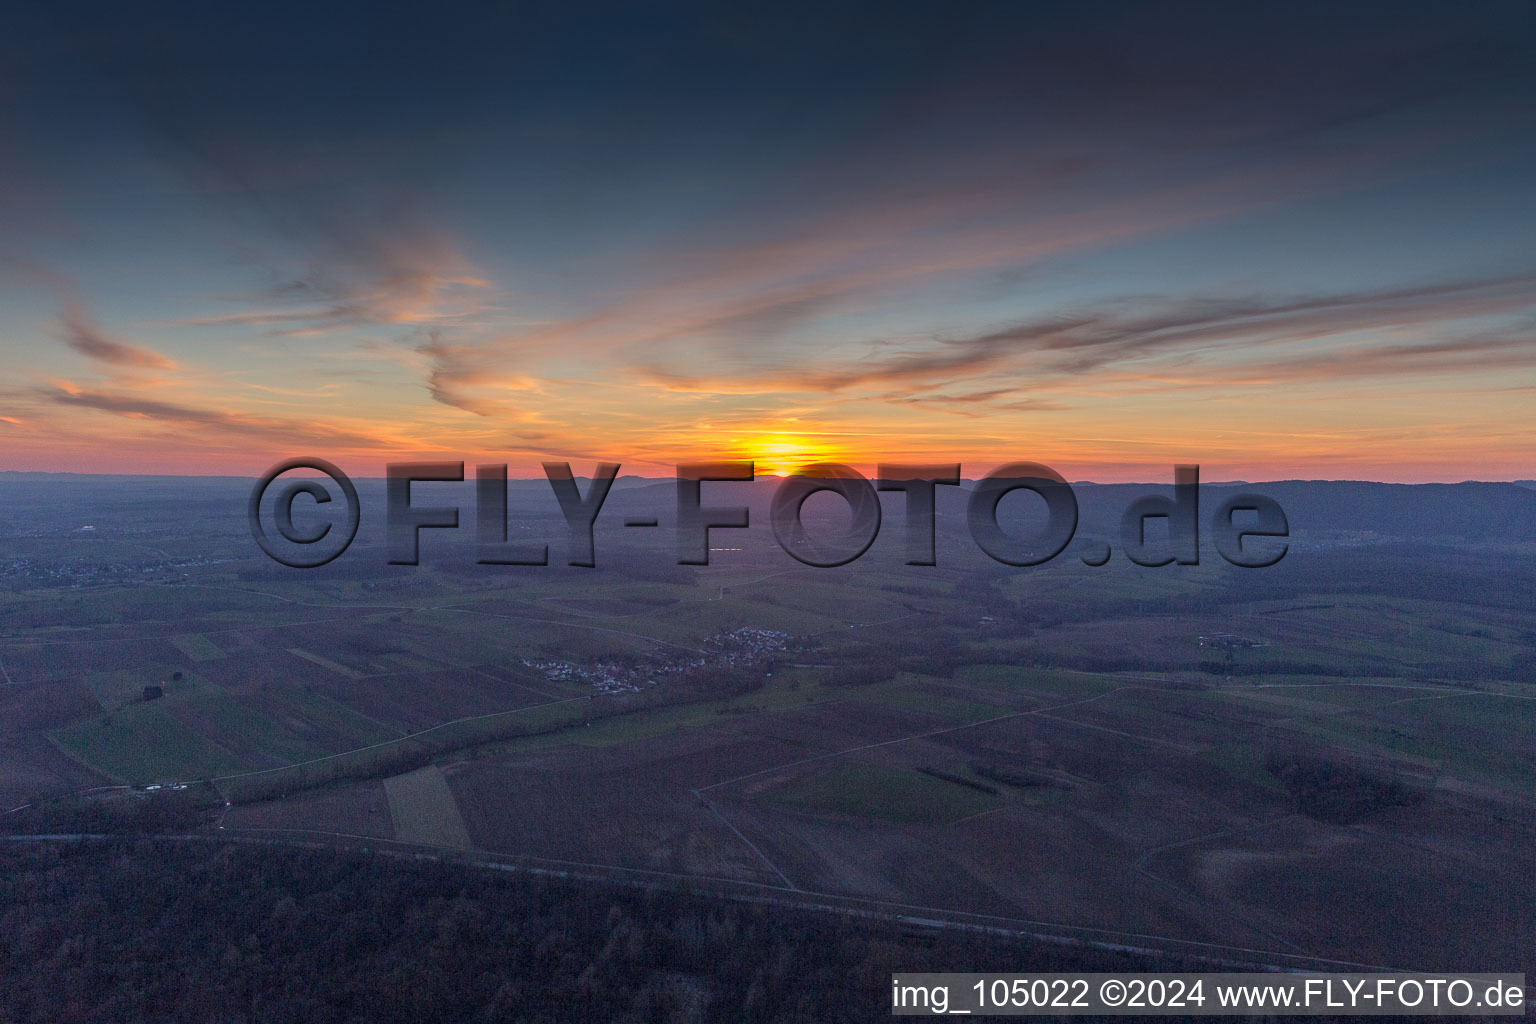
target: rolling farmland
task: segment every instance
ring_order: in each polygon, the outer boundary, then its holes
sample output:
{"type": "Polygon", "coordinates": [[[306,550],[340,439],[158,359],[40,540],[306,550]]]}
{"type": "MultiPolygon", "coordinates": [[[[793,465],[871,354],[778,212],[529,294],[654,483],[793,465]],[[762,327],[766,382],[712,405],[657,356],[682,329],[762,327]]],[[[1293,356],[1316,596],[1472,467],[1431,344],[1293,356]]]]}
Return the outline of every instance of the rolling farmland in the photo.
{"type": "Polygon", "coordinates": [[[1300,552],[1273,572],[1242,577],[1221,566],[1093,569],[1069,563],[1010,573],[966,557],[936,570],[901,566],[893,556],[827,572],[783,564],[782,553],[749,542],[708,568],[637,579],[668,552],[618,533],[612,568],[480,575],[428,564],[407,573],[282,575],[239,561],[136,583],[13,591],[0,606],[0,656],[10,683],[0,689],[0,810],[62,799],[152,801],[147,785],[187,785],[228,834],[382,841],[677,882],[692,879],[824,900],[838,898],[1037,922],[1070,935],[1093,929],[1305,957],[1353,956],[1401,967],[1528,958],[1536,947],[1536,858],[1536,681],[1528,596],[1502,568],[1509,555],[1467,549],[1445,567],[1361,574],[1373,551],[1300,552]],[[1416,929],[1370,896],[1391,887],[1402,905],[1435,906],[1435,928],[1416,929]]]}

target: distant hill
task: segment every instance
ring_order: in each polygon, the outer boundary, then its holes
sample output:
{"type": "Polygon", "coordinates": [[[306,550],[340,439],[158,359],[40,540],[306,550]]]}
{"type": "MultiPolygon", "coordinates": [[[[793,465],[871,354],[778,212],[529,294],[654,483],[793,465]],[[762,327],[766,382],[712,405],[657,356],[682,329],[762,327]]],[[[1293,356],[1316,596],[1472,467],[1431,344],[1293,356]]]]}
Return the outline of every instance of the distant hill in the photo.
{"type": "MultiPolygon", "coordinates": [[[[1201,484],[1201,521],[1203,530],[1216,506],[1232,493],[1251,492],[1271,497],[1283,507],[1294,533],[1347,535],[1363,541],[1404,539],[1521,542],[1536,541],[1536,488],[1514,483],[1396,484],[1360,481],[1289,481],[1201,484]]],[[[1079,532],[1116,536],[1124,509],[1139,496],[1156,493],[1172,495],[1172,484],[1073,484],[1080,512],[1079,532]]],[[[705,505],[748,505],[755,523],[765,523],[777,479],[765,478],[749,483],[705,484],[705,505]]],[[[675,484],[667,480],[613,494],[608,500],[627,514],[645,509],[657,512],[665,523],[675,504],[675,484]]],[[[937,505],[942,517],[964,517],[973,481],[964,481],[960,487],[939,487],[937,505]]],[[[888,515],[899,515],[901,494],[890,494],[884,503],[888,515]]]]}
{"type": "MultiPolygon", "coordinates": [[[[1348,537],[1356,541],[1422,540],[1536,542],[1536,481],[1399,484],[1364,481],[1285,481],[1201,484],[1202,530],[1219,501],[1236,491],[1251,491],[1271,497],[1283,506],[1295,535],[1348,537]]],[[[2,472],[0,490],[15,507],[57,507],[59,500],[99,509],[104,518],[112,508],[179,500],[205,502],[209,513],[231,506],[237,513],[230,521],[243,524],[243,504],[253,480],[231,477],[122,476],[2,472]]],[[[1142,494],[1172,494],[1172,483],[1100,484],[1073,483],[1080,511],[1079,533],[1111,537],[1117,535],[1122,511],[1142,494]]],[[[603,519],[654,515],[664,527],[672,522],[676,499],[675,480],[625,475],[616,481],[602,512],[603,519]]],[[[751,482],[705,483],[702,500],[706,506],[748,506],[754,526],[767,526],[769,506],[780,479],[763,477],[751,482]]],[[[545,480],[510,480],[510,506],[560,522],[558,506],[545,480]]],[[[936,500],[944,529],[962,527],[973,480],[956,487],[939,486],[936,500]]],[[[434,484],[417,500],[427,503],[457,500],[467,516],[474,504],[473,468],[467,467],[469,479],[462,484],[434,484]]],[[[382,526],[383,480],[357,476],[356,483],[374,526],[382,526]]],[[[891,492],[883,502],[888,518],[900,517],[902,495],[891,492]]],[[[1026,495],[1008,501],[1015,509],[1027,509],[1033,499],[1026,495]]],[[[584,494],[591,481],[577,478],[584,494]]]]}

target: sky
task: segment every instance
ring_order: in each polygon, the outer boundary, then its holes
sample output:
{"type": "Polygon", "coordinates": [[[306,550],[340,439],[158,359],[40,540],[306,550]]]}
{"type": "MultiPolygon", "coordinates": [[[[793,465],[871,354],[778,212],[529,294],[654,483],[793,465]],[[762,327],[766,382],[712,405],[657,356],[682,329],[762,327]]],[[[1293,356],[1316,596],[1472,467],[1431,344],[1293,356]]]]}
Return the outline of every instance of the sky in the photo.
{"type": "Polygon", "coordinates": [[[815,462],[961,463],[967,477],[1019,459],[1047,464],[1073,480],[1162,480],[1174,463],[1200,463],[1204,479],[1371,479],[1399,481],[1536,478],[1536,9],[1529,4],[773,3],[712,4],[292,5],[69,4],[9,11],[0,39],[0,470],[255,475],[288,456],[318,455],[362,476],[402,459],[504,463],[529,476],[546,460],[622,462],[624,472],[665,477],[679,462],[750,457],[767,473],[815,462]]]}

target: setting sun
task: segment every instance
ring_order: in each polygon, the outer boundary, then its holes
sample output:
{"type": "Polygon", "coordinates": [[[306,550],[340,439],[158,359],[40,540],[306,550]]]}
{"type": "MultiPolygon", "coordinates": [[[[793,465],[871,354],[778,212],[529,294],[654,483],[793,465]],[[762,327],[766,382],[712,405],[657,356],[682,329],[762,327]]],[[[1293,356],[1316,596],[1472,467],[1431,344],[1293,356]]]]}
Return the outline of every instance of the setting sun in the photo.
{"type": "Polygon", "coordinates": [[[744,454],[754,462],[757,474],[784,477],[797,470],[811,464],[834,460],[835,454],[831,447],[814,441],[804,436],[780,432],[773,432],[743,443],[744,454]]]}

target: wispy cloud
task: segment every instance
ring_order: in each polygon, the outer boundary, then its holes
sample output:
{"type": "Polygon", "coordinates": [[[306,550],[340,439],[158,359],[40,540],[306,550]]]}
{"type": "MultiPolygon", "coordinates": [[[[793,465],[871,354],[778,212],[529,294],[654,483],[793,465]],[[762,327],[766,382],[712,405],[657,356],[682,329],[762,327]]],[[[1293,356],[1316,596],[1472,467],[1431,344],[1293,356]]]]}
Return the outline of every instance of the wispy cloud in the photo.
{"type": "Polygon", "coordinates": [[[430,367],[426,382],[427,388],[433,399],[446,405],[484,416],[527,420],[533,418],[531,413],[503,397],[509,392],[537,391],[541,383],[535,378],[482,362],[483,352],[473,347],[448,343],[438,332],[430,332],[429,340],[416,346],[415,351],[429,361],[430,367]],[[482,393],[488,390],[495,397],[487,397],[482,393]]]}
{"type": "Polygon", "coordinates": [[[66,298],[59,319],[60,338],[71,348],[90,359],[116,367],[135,369],[172,370],[176,365],[174,361],[159,353],[147,348],[131,345],[110,336],[93,322],[80,302],[66,298]]]}
{"type": "Polygon", "coordinates": [[[175,429],[195,428],[204,442],[213,437],[229,445],[249,445],[253,440],[290,449],[297,444],[325,443],[353,449],[376,450],[392,443],[382,434],[323,422],[266,417],[151,398],[129,393],[81,387],[65,380],[36,390],[37,397],[54,405],[102,412],[129,419],[175,429]]]}
{"type": "MultiPolygon", "coordinates": [[[[1181,363],[1186,377],[1197,379],[1208,369],[1211,381],[1291,375],[1353,377],[1418,368],[1424,372],[1529,365],[1533,352],[1524,335],[1488,338],[1484,332],[1458,328],[1451,337],[1428,343],[1393,343],[1350,336],[1396,328],[1442,325],[1536,308],[1536,277],[1524,275],[1404,288],[1285,298],[1194,298],[1173,301],[1125,300],[1083,310],[1068,310],[970,335],[910,342],[876,341],[868,348],[876,354],[785,367],[746,378],[730,373],[724,381],[665,366],[641,366],[644,378],[659,386],[680,391],[749,390],[755,393],[843,392],[862,387],[899,384],[913,391],[937,391],[967,380],[1009,380],[1017,390],[1053,381],[1080,381],[1099,371],[1122,367],[1142,378],[1157,376],[1157,361],[1181,363]],[[1297,345],[1336,338],[1338,348],[1275,359],[1297,345]],[[1243,368],[1250,360],[1270,369],[1243,368]]],[[[971,400],[984,400],[1010,392],[1008,388],[994,388],[971,400]]]]}
{"type": "Polygon", "coordinates": [[[241,300],[259,308],[175,320],[173,326],[256,326],[276,335],[303,336],[362,326],[416,327],[466,323],[488,309],[489,282],[479,274],[451,237],[407,203],[367,212],[330,210],[308,222],[298,251],[306,262],[289,272],[284,257],[272,256],[271,281],[259,291],[241,300]]]}
{"type": "Polygon", "coordinates": [[[1095,456],[1207,435],[1221,405],[1265,402],[1280,433],[1346,445],[1369,416],[1392,422],[1406,459],[1431,415],[1471,425],[1532,371],[1536,284],[1531,267],[1521,222],[1532,162],[1524,135],[1536,90],[1527,17],[1476,4],[1453,19],[1414,4],[1342,18],[1332,8],[1230,11],[983,4],[958,12],[900,5],[868,11],[789,3],[699,21],[656,12],[597,19],[556,6],[441,19],[373,19],[365,32],[347,12],[253,10],[234,22],[211,8],[166,18],[123,4],[85,18],[42,18],[0,38],[0,82],[0,130],[0,150],[25,158],[0,184],[1,392],[9,437],[53,432],[78,449],[230,451],[230,464],[261,450],[521,451],[547,444],[596,459],[626,448],[662,462],[794,422],[838,449],[899,443],[914,451],[998,450],[1027,434],[1089,439],[1095,456]]]}

